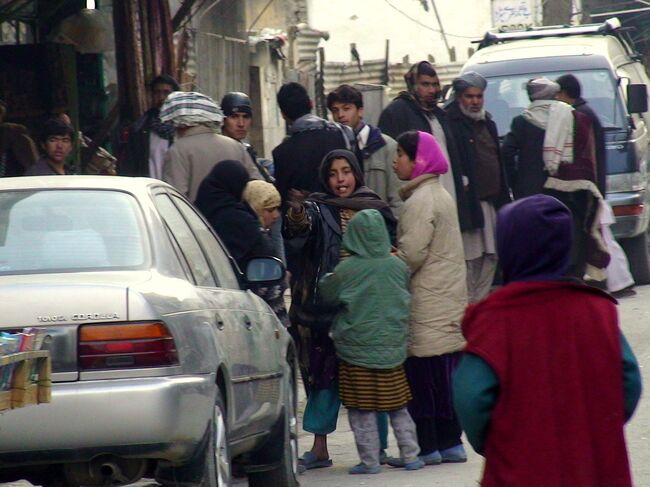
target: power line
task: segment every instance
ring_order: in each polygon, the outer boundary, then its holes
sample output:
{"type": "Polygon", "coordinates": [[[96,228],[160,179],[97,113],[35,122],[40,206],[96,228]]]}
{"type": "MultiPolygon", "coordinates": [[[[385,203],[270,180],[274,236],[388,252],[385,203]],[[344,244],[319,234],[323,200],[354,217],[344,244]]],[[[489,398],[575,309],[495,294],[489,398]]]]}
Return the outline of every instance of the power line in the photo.
{"type": "MultiPolygon", "coordinates": [[[[443,33],[441,30],[433,28],[421,22],[415,18],[411,16],[393,4],[392,4],[390,0],[384,0],[388,5],[401,14],[413,22],[421,26],[422,27],[437,33],[443,33]]],[[[448,36],[466,39],[470,39],[474,40],[481,36],[480,35],[472,36],[468,36],[453,34],[446,32],[444,33],[448,36]]]]}

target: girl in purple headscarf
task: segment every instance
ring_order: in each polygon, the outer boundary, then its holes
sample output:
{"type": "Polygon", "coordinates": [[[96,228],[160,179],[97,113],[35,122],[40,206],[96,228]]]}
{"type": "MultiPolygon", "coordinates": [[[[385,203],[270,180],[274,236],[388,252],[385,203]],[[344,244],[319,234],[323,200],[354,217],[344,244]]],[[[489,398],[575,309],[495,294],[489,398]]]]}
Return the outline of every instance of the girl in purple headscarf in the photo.
{"type": "MultiPolygon", "coordinates": [[[[439,175],[448,172],[448,163],[434,137],[428,133],[411,131],[403,134],[397,139],[398,147],[393,167],[400,180],[409,181],[399,190],[404,203],[398,225],[398,255],[409,265],[411,272],[410,284],[412,296],[409,330],[409,357],[406,363],[406,370],[413,397],[409,405],[409,411],[416,424],[422,460],[429,465],[444,462],[464,462],[467,458],[461,440],[461,429],[452,406],[451,378],[465,344],[460,326],[467,300],[465,265],[461,235],[455,202],[439,182],[439,175]]],[[[390,465],[401,466],[399,459],[391,459],[390,465]]]]}

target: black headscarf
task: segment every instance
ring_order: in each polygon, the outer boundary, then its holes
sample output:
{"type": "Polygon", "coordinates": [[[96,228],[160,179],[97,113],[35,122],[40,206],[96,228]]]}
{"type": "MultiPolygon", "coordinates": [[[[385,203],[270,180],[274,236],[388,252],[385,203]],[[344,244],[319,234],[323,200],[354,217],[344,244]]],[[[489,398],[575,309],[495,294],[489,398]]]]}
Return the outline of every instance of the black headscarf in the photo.
{"type": "Polygon", "coordinates": [[[312,193],[308,199],[315,202],[330,205],[342,209],[350,209],[355,211],[359,211],[367,209],[374,209],[379,210],[386,222],[391,238],[395,236],[395,230],[397,222],[388,204],[381,199],[377,194],[365,185],[364,176],[356,156],[350,151],[341,149],[337,149],[330,152],[324,157],[319,170],[319,174],[322,186],[326,189],[326,193],[312,193]],[[348,161],[352,170],[355,180],[355,190],[349,197],[341,197],[334,194],[329,185],[329,175],[332,164],[335,159],[344,159],[348,161]]]}
{"type": "Polygon", "coordinates": [[[558,280],[563,278],[568,267],[572,240],[572,216],[570,210],[557,199],[547,195],[539,194],[518,200],[503,207],[498,213],[496,233],[498,258],[503,271],[504,283],[515,281],[539,281],[558,280]]]}
{"type": "Polygon", "coordinates": [[[242,270],[247,260],[255,256],[272,255],[272,250],[266,245],[258,217],[249,205],[242,201],[242,195],[249,178],[247,171],[240,162],[233,160],[225,160],[217,163],[209,174],[202,182],[199,187],[195,205],[203,214],[217,233],[242,270]]]}

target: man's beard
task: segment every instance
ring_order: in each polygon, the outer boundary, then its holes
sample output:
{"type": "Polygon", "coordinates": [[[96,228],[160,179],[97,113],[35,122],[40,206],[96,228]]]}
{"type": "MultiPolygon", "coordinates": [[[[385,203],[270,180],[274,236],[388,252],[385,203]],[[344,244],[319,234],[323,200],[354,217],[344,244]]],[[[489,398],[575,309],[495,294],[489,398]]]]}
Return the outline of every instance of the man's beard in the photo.
{"type": "Polygon", "coordinates": [[[486,116],[486,112],[483,106],[479,112],[475,112],[468,109],[461,104],[459,104],[460,109],[463,114],[464,115],[471,119],[475,121],[481,121],[485,120],[486,116]]]}

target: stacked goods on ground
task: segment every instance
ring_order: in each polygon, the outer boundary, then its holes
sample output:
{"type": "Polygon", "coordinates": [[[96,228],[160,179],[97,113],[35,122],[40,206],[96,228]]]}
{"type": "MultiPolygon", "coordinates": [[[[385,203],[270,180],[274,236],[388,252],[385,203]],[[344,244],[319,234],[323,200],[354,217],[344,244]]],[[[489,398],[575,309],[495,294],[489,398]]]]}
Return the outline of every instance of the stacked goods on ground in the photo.
{"type": "Polygon", "coordinates": [[[50,402],[51,396],[51,364],[48,349],[50,338],[44,328],[24,328],[22,332],[14,333],[0,332],[0,411],[22,407],[29,405],[50,402]]]}

